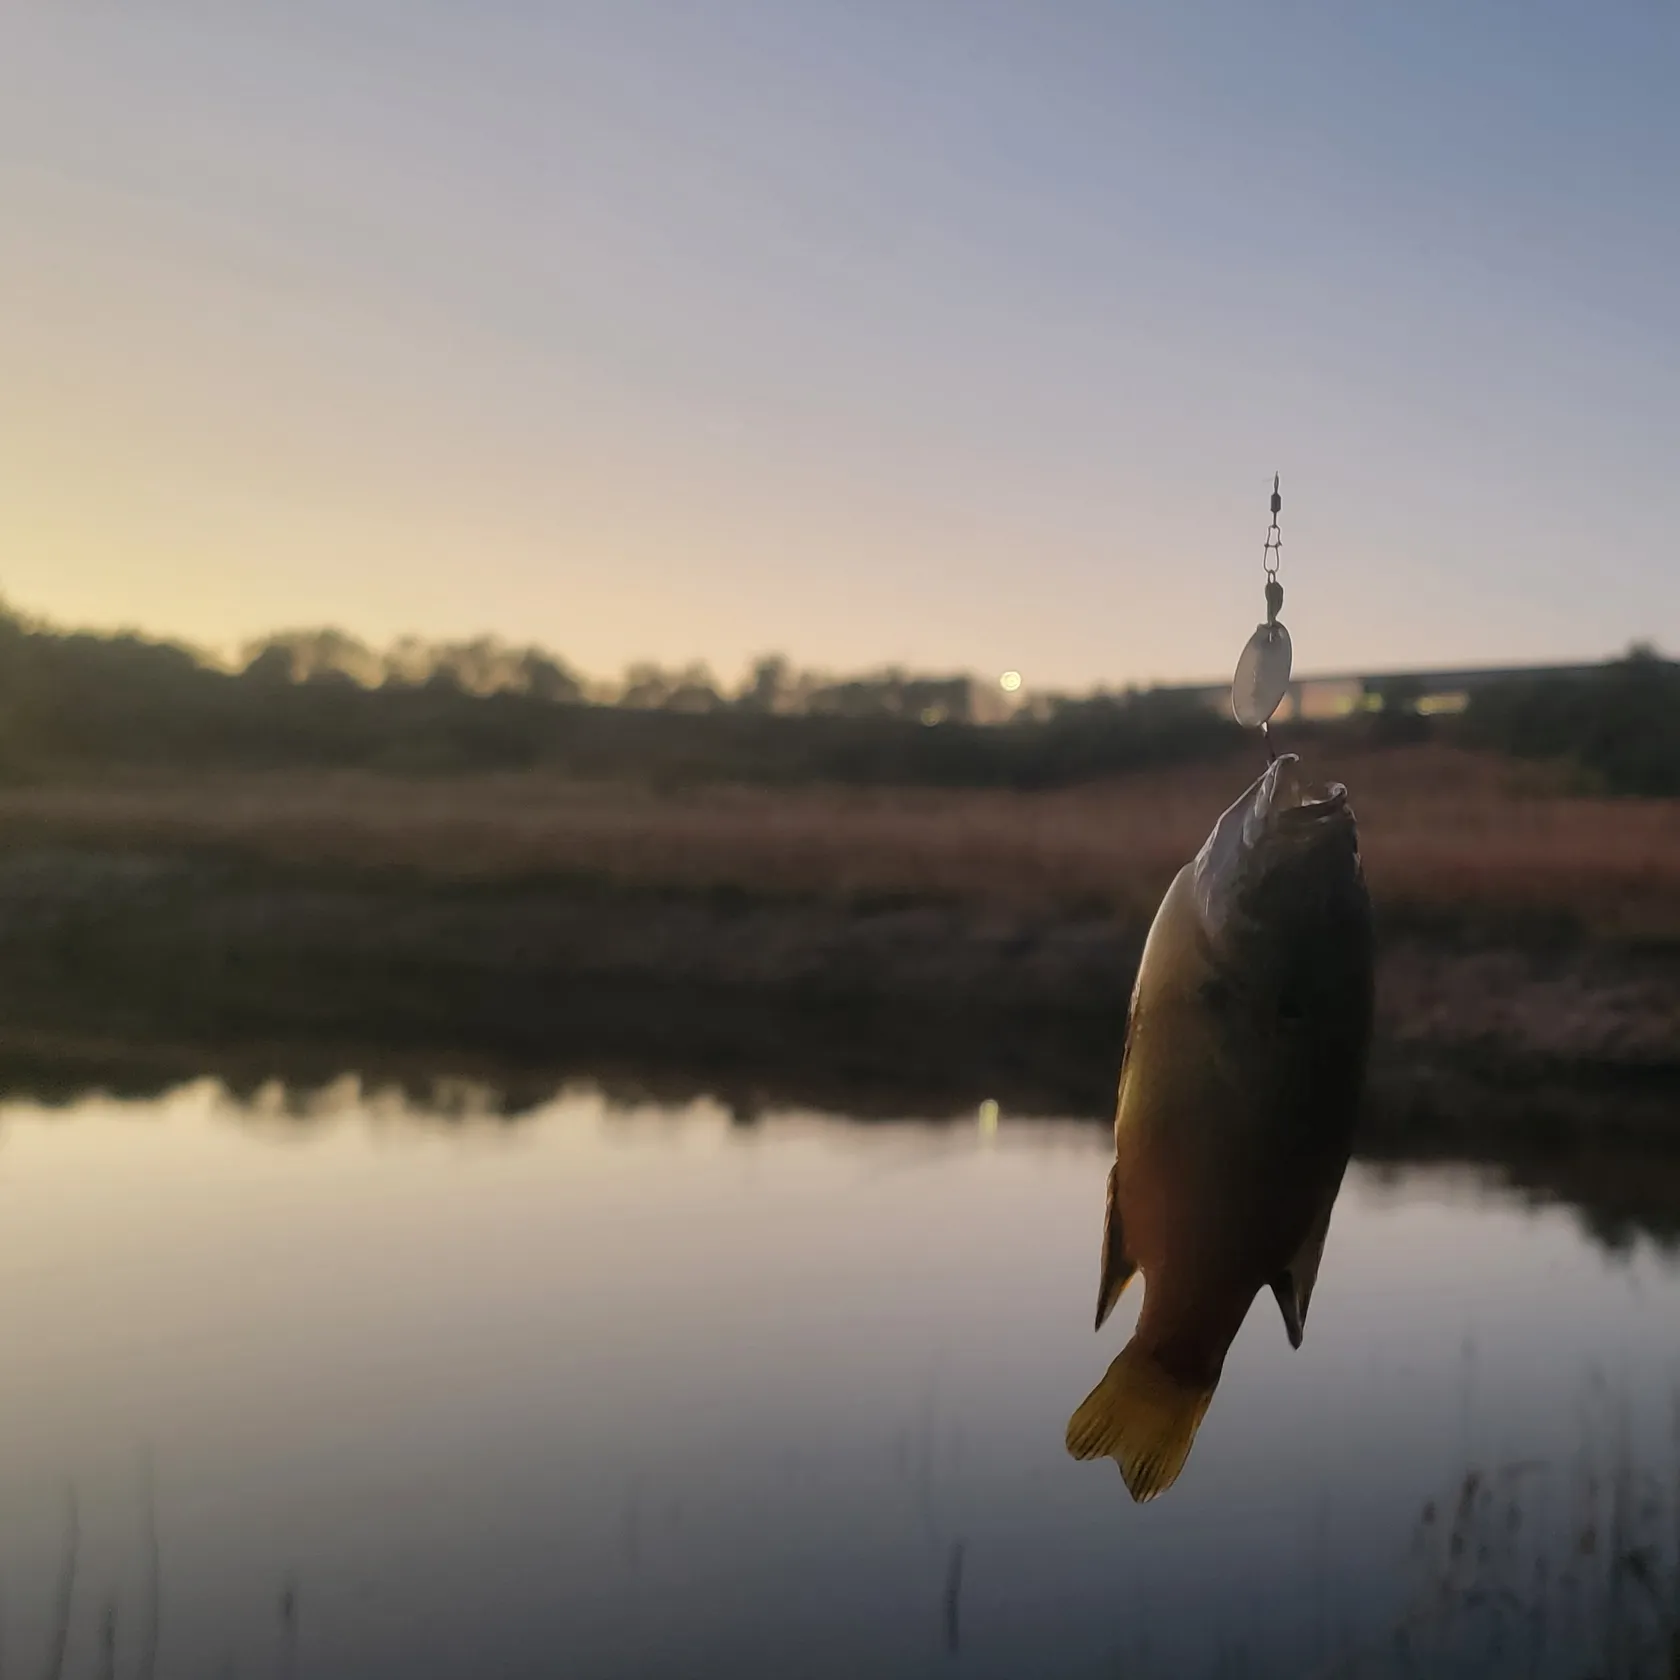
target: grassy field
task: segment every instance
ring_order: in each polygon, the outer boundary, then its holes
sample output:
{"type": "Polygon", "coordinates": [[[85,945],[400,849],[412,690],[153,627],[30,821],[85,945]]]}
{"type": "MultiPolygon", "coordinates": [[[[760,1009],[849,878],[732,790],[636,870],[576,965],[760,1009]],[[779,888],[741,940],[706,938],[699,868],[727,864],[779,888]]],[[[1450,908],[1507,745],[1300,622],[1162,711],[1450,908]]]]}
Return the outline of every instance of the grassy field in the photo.
{"type": "MultiPolygon", "coordinates": [[[[183,778],[135,776],[0,790],[0,846],[65,843],[132,848],[214,847],[281,869],[387,871],[434,883],[588,877],[626,887],[725,890],[755,897],[934,900],[1102,913],[1144,926],[1169,879],[1258,767],[1257,755],[1061,791],[706,788],[669,793],[527,773],[438,780],[321,772],[183,778]]],[[[1432,919],[1537,919],[1636,943],[1680,939],[1680,801],[1577,798],[1545,770],[1437,745],[1307,760],[1312,771],[1346,781],[1358,816],[1372,890],[1381,911],[1432,919]]]]}
{"type": "MultiPolygon", "coordinates": [[[[51,1084],[53,1057],[151,1065],[164,1046],[245,1072],[265,1057],[361,1067],[370,1056],[431,1051],[549,1067],[570,1077],[672,1078],[736,1092],[747,1111],[770,1093],[867,1112],[938,1112],[990,1093],[1022,1112],[1097,1112],[1106,1104],[1141,937],[1168,881],[1260,767],[1254,754],[1059,791],[706,787],[675,791],[527,773],[441,779],[323,771],[185,777],[138,773],[0,787],[0,1058],[51,1084]]],[[[1397,1135],[1446,1137],[1469,1122],[1506,1142],[1546,1127],[1668,1137],[1680,1044],[1680,801],[1587,799],[1545,769],[1429,744],[1306,753],[1309,770],[1350,786],[1380,922],[1374,1079],[1397,1135]]]]}

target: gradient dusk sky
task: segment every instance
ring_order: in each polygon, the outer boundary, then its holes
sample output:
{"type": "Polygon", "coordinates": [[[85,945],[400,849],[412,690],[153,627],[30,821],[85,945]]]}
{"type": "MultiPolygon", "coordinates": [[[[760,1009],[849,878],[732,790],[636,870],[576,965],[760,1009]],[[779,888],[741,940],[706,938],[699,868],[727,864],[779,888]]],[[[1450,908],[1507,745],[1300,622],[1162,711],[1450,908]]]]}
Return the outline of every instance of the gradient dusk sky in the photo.
{"type": "Polygon", "coordinates": [[[224,648],[274,627],[334,622],[371,640],[484,632],[545,643],[590,672],[701,657],[726,679],[768,649],[817,667],[1017,668],[1047,687],[1225,675],[1259,614],[1266,494],[1283,470],[1287,617],[1301,670],[1602,656],[1638,637],[1680,647],[1680,11],[1656,4],[1099,4],[1086,0],[864,0],[28,5],[0,16],[0,591],[21,608],[81,626],[128,625],[224,648]]]}

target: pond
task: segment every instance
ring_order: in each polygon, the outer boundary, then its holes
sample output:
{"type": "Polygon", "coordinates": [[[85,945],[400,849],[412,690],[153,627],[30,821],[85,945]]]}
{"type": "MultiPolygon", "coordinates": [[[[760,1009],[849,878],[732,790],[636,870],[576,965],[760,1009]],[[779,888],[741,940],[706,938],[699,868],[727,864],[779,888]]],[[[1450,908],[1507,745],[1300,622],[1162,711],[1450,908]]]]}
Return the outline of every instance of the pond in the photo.
{"type": "Polygon", "coordinates": [[[1673,1398],[1680,1381],[1680,1271],[1650,1238],[1608,1250],[1566,1206],[1537,1206],[1466,1170],[1353,1167],[1339,1203],[1303,1349],[1292,1352],[1270,1297],[1255,1302],[1182,1480],[1153,1505],[1133,1506],[1112,1463],[1076,1464],[1061,1443],[1066,1419],[1130,1331],[1136,1287],[1100,1336],[1090,1330],[1109,1134],[1101,1127],[983,1113],[964,1125],[775,1114],[742,1124],[716,1106],[627,1107],[575,1090],[510,1121],[464,1086],[423,1107],[346,1082],[298,1103],[273,1090],[240,1102],[209,1081],[148,1102],[11,1103],[0,1114],[0,1641],[6,1666],[40,1673],[67,1626],[66,1673],[99,1673],[111,1627],[121,1671],[159,1674],[921,1676],[1441,1673],[1585,1673],[1605,1640],[1656,1639],[1672,1574],[1673,1398]]]}

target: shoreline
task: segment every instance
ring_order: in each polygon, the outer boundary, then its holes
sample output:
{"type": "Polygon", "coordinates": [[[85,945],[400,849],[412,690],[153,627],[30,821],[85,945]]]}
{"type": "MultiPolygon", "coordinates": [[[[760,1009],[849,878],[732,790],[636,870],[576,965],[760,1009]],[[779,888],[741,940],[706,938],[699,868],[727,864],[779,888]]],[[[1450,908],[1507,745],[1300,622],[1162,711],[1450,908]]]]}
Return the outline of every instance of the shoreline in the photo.
{"type": "MultiPolygon", "coordinates": [[[[717,1104],[742,1134],[777,1116],[805,1115],[839,1124],[974,1128],[984,1091],[1010,1126],[1073,1121],[1101,1136],[1111,1125],[1116,1048],[1018,1028],[1013,1036],[938,1034],[924,1021],[900,1020],[877,1036],[847,1037],[833,1019],[759,1012],[757,1037],[744,1036],[740,1019],[709,1048],[662,1042],[557,1044],[541,1058],[428,1042],[374,1044],[347,1038],[224,1037],[214,1042],[98,1034],[0,1026],[0,1100],[63,1108],[92,1097],[144,1103],[206,1078],[219,1083],[237,1107],[289,1127],[324,1124],[343,1111],[345,1081],[364,1093],[398,1093],[409,1111],[447,1125],[519,1126],[568,1091],[594,1090],[615,1110],[717,1104]]],[[[1520,1079],[1469,1060],[1445,1058],[1425,1063],[1380,1047],[1373,1058],[1352,1159],[1378,1169],[1463,1166],[1536,1205],[1568,1207],[1597,1241],[1619,1251],[1641,1237],[1680,1250],[1680,1154],[1673,1131],[1680,1108],[1680,1072],[1605,1068],[1530,1068],[1520,1079]]]]}
{"type": "MultiPolygon", "coordinates": [[[[383,870],[285,869],[224,850],[60,846],[0,848],[0,1097],[62,1106],[96,1093],[141,1100],[208,1076],[245,1104],[279,1082],[282,1113],[310,1123],[312,1096],[349,1074],[449,1119],[471,1088],[475,1112],[512,1124],[568,1088],[595,1087],[617,1106],[715,1100],[745,1129],[767,1114],[801,1111],[856,1120],[970,1124],[988,1099],[1011,1121],[1056,1118],[1110,1125],[1126,1007],[1142,934],[1123,914],[877,894],[859,898],[753,895],[735,887],[632,886],[578,876],[448,883],[383,870]]],[[[1379,936],[1378,1021],[1355,1157],[1373,1164],[1465,1164],[1538,1201],[1571,1206],[1600,1242],[1621,1247],[1638,1235],[1680,1245],[1680,950],[1584,937],[1550,922],[1473,927],[1438,917],[1425,926],[1390,916],[1379,936]]]]}
{"type": "MultiPolygon", "coordinates": [[[[277,868],[221,851],[60,846],[0,849],[0,1056],[8,1043],[192,1044],[203,1050],[271,1042],[403,1055],[417,1051],[517,1067],[670,1067],[705,1070],[748,1087],[762,1075],[789,1088],[852,1086],[871,1113],[895,1092],[941,1109],[993,1098],[1012,1108],[1099,1115],[1110,1102],[1142,933],[1135,919],[1114,911],[878,894],[857,897],[753,895],[737,887],[634,886],[582,876],[449,883],[369,870],[277,868]]],[[[1621,1108],[1600,1123],[1674,1137],[1679,1103],[1660,1116],[1645,1109],[1680,1092],[1680,949],[1575,935],[1548,924],[1426,925],[1379,913],[1378,990],[1371,1096],[1389,1124],[1436,1132],[1474,1097],[1483,1128],[1506,1132],[1519,1121],[1491,1117],[1515,1105],[1550,1126],[1559,1110],[1602,1107],[1586,1093],[1614,1089],[1621,1108]]]]}

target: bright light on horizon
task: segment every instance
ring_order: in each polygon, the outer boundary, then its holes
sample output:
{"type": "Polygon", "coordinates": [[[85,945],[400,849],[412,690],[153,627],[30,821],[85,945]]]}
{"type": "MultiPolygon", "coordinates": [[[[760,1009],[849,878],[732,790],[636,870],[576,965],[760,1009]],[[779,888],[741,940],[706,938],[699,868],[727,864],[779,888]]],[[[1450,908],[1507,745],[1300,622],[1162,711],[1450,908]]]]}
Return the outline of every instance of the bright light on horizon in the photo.
{"type": "Polygon", "coordinates": [[[1002,673],[999,679],[1000,688],[1007,693],[1014,693],[1022,687],[1022,678],[1020,672],[1013,670],[1009,670],[1002,673]]]}

